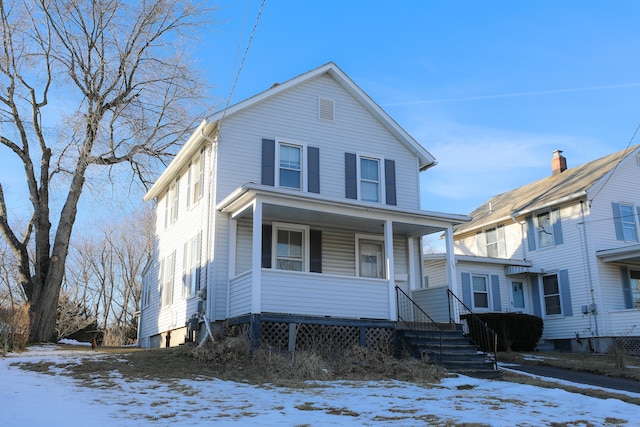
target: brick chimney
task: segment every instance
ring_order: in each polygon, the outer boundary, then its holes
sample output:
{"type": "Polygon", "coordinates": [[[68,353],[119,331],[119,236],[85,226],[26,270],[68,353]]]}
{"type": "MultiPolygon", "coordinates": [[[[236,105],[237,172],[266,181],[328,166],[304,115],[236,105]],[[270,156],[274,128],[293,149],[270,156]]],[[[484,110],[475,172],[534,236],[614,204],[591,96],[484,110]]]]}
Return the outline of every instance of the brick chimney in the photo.
{"type": "Polygon", "coordinates": [[[553,157],[551,162],[552,168],[552,175],[557,175],[566,170],[567,166],[566,158],[562,154],[562,150],[555,150],[553,153],[553,157]]]}

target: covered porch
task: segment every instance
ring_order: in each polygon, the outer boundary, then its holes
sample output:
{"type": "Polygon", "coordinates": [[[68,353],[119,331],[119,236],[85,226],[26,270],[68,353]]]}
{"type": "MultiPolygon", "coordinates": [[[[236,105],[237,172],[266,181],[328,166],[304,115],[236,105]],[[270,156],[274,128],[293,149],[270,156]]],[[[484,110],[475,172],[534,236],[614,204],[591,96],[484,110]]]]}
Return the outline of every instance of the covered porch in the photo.
{"type": "Polygon", "coordinates": [[[437,232],[445,234],[447,266],[452,288],[456,287],[453,251],[452,227],[467,220],[467,216],[416,210],[408,210],[395,207],[347,200],[339,201],[318,195],[248,183],[234,192],[218,204],[217,209],[229,217],[229,254],[227,302],[227,318],[272,313],[301,316],[313,316],[340,319],[367,319],[385,321],[398,321],[395,286],[408,290],[419,287],[422,280],[422,236],[437,232]]]}

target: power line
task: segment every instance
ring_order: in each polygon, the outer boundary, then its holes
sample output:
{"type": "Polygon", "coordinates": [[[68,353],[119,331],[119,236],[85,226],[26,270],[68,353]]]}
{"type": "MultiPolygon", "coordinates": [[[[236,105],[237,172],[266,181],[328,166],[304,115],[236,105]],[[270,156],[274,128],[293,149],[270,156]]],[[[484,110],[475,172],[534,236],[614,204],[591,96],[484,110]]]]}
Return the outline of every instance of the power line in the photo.
{"type": "MultiPolygon", "coordinates": [[[[263,0],[262,2],[251,33],[245,50],[230,91],[224,108],[222,116],[219,122],[219,128],[226,115],[226,113],[230,103],[242,70],[246,59],[259,22],[267,0],[263,0]]],[[[249,0],[247,6],[247,11],[249,4],[250,0],[249,0]]],[[[237,55],[236,57],[236,64],[237,62],[237,55]]]]}

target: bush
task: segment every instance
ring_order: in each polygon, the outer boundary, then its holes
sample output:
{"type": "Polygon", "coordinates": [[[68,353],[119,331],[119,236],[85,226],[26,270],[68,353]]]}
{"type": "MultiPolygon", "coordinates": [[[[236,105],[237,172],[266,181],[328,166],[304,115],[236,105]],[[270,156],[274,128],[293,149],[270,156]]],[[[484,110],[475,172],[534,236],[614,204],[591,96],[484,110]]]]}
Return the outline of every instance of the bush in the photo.
{"type": "MultiPolygon", "coordinates": [[[[518,313],[483,313],[476,314],[476,318],[483,322],[497,334],[498,338],[498,351],[533,351],[543,332],[543,320],[539,317],[531,315],[518,313]]],[[[481,343],[481,329],[473,325],[476,320],[470,316],[462,316],[470,325],[470,335],[472,340],[477,343],[481,343]]]]}
{"type": "Polygon", "coordinates": [[[0,307],[0,351],[9,350],[16,350],[20,351],[25,349],[28,342],[30,325],[29,310],[29,305],[26,304],[12,308],[8,308],[0,307]]]}

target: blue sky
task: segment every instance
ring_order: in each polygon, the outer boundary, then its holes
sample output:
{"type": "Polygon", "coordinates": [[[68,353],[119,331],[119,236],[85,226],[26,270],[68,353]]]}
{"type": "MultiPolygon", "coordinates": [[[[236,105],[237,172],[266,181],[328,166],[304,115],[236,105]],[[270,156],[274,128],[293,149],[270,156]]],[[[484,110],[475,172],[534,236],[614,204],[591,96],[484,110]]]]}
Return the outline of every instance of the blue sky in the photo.
{"type": "MultiPolygon", "coordinates": [[[[570,168],[626,147],[640,121],[640,28],[640,1],[547,1],[525,2],[501,1],[306,1],[267,0],[232,97],[232,104],[332,60],[419,142],[437,158],[438,165],[422,174],[422,209],[467,214],[490,197],[549,175],[552,151],[562,149],[570,168]]],[[[234,81],[262,2],[222,0],[210,4],[218,8],[214,22],[203,32],[192,54],[212,87],[216,106],[223,107],[234,81]]],[[[110,218],[124,214],[142,203],[142,189],[124,184],[116,190],[96,184],[83,197],[84,218],[110,218]]],[[[0,150],[0,179],[8,199],[20,195],[12,182],[22,183],[20,172],[6,168],[1,159],[6,153],[0,150]]]]}
{"type": "MultiPolygon", "coordinates": [[[[468,214],[489,197],[549,175],[552,151],[562,149],[570,168],[626,147],[640,121],[640,28],[640,1],[565,1],[509,2],[417,1],[299,1],[267,0],[231,100],[236,102],[332,60],[401,125],[436,157],[438,165],[422,174],[422,209],[468,214]]],[[[228,1],[217,2],[217,23],[203,38],[196,53],[220,106],[226,101],[262,2],[228,1]]]]}

